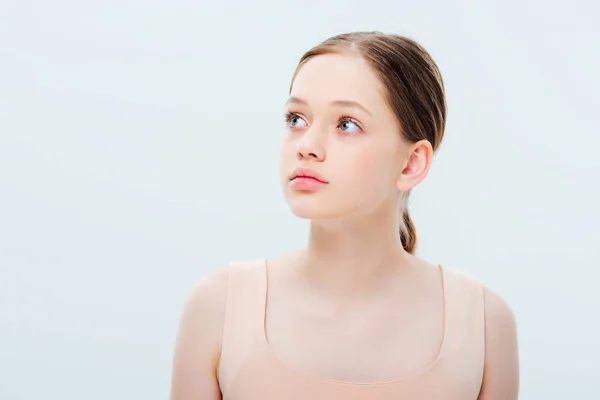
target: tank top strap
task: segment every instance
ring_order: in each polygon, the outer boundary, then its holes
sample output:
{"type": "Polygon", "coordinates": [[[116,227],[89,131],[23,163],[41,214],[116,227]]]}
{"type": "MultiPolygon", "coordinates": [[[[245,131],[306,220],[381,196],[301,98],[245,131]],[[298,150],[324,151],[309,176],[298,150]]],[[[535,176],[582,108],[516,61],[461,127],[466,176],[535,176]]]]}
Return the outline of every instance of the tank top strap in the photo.
{"type": "Polygon", "coordinates": [[[455,364],[456,360],[460,360],[460,365],[474,372],[472,385],[480,385],[483,374],[483,368],[485,356],[485,331],[484,308],[484,294],[483,285],[475,279],[464,272],[441,266],[444,278],[446,331],[444,342],[444,360],[450,364],[455,364]]]}
{"type": "Polygon", "coordinates": [[[266,293],[266,259],[256,259],[249,261],[234,261],[229,264],[229,278],[226,302],[221,353],[218,370],[218,378],[221,391],[225,391],[235,377],[240,366],[251,349],[263,322],[266,293]]]}

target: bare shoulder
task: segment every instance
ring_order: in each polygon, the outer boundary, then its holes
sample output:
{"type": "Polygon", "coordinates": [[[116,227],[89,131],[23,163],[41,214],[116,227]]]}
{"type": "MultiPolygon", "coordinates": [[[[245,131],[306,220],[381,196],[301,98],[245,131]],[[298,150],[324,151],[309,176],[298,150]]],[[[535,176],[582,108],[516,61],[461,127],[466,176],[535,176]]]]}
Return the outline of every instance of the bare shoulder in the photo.
{"type": "Polygon", "coordinates": [[[484,285],[485,328],[486,342],[486,353],[493,355],[495,352],[507,354],[516,353],[517,347],[517,329],[515,316],[511,308],[504,298],[489,288],[484,285]]]}
{"type": "Polygon", "coordinates": [[[208,274],[193,285],[187,296],[182,309],[180,323],[180,337],[190,330],[196,331],[206,340],[206,344],[210,344],[215,347],[215,351],[220,351],[221,340],[223,329],[230,271],[229,268],[221,268],[208,274]]]}
{"type": "Polygon", "coordinates": [[[220,390],[218,384],[217,371],[221,350],[229,276],[229,268],[222,268],[208,274],[194,285],[188,294],[181,313],[173,360],[171,391],[171,399],[178,400],[189,400],[199,398],[214,400],[220,399],[220,390]]]}
{"type": "Polygon", "coordinates": [[[495,399],[500,398],[510,400],[518,399],[519,383],[519,364],[517,330],[515,316],[510,306],[499,294],[484,286],[485,328],[485,354],[483,382],[479,400],[495,399]]]}
{"type": "Polygon", "coordinates": [[[485,285],[472,275],[462,270],[444,267],[444,271],[451,274],[463,282],[473,285],[480,291],[483,298],[485,343],[485,352],[484,367],[482,384],[478,400],[493,400],[497,399],[518,400],[519,384],[519,362],[516,320],[512,309],[502,296],[485,285]]]}
{"type": "Polygon", "coordinates": [[[504,298],[486,286],[483,286],[485,312],[486,330],[493,329],[491,330],[500,329],[508,330],[511,332],[516,330],[516,320],[513,312],[511,308],[504,298]]]}
{"type": "Polygon", "coordinates": [[[216,270],[208,274],[193,285],[188,295],[183,309],[190,308],[207,313],[213,313],[216,315],[222,314],[218,311],[224,310],[227,295],[227,291],[229,280],[229,268],[225,267],[216,270]]]}
{"type": "Polygon", "coordinates": [[[463,282],[467,282],[481,292],[483,297],[486,349],[486,353],[502,348],[505,350],[516,350],[516,321],[515,316],[511,308],[505,299],[500,295],[485,285],[474,276],[465,271],[453,268],[444,267],[445,274],[451,274],[459,279],[463,282]]]}

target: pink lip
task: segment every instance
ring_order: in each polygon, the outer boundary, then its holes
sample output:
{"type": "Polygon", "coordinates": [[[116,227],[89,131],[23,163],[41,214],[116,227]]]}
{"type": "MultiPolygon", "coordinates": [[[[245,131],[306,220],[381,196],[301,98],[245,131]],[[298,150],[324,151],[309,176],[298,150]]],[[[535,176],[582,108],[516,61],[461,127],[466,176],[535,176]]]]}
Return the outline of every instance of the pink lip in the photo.
{"type": "Polygon", "coordinates": [[[306,168],[296,168],[293,172],[290,177],[290,181],[289,186],[294,189],[306,191],[313,191],[318,189],[328,184],[328,183],[324,178],[314,171],[310,169],[306,168]]]}

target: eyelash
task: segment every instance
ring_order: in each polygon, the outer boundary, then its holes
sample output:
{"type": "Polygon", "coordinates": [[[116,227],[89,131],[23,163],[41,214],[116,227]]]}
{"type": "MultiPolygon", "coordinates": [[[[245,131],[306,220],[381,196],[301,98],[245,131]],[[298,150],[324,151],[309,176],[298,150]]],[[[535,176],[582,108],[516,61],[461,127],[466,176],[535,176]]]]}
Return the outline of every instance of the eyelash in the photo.
{"type": "MultiPolygon", "coordinates": [[[[362,131],[362,127],[361,126],[355,119],[351,117],[346,115],[343,115],[338,118],[338,125],[342,123],[343,122],[350,122],[354,124],[362,131]]],[[[285,112],[284,117],[285,122],[288,124],[290,123],[292,118],[295,117],[299,117],[301,116],[297,113],[293,112],[285,112]]]]}

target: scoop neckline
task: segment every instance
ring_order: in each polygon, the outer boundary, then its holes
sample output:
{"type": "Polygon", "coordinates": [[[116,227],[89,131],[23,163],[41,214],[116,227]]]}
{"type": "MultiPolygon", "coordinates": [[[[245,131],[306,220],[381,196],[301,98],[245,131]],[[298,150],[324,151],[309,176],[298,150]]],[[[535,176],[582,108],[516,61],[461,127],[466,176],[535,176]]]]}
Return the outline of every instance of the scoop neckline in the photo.
{"type": "Polygon", "coordinates": [[[284,362],[270,346],[266,333],[266,311],[268,295],[268,261],[265,257],[262,264],[264,275],[264,288],[261,320],[259,326],[259,336],[260,342],[266,353],[270,359],[284,369],[294,374],[301,376],[306,379],[321,382],[328,384],[366,387],[371,386],[375,387],[380,386],[398,384],[415,380],[425,375],[434,369],[441,360],[446,347],[448,332],[448,308],[447,285],[444,268],[441,264],[436,264],[441,277],[442,286],[443,308],[443,335],[436,356],[432,362],[421,370],[401,378],[392,380],[369,382],[358,382],[339,380],[320,376],[303,371],[284,362]]]}

